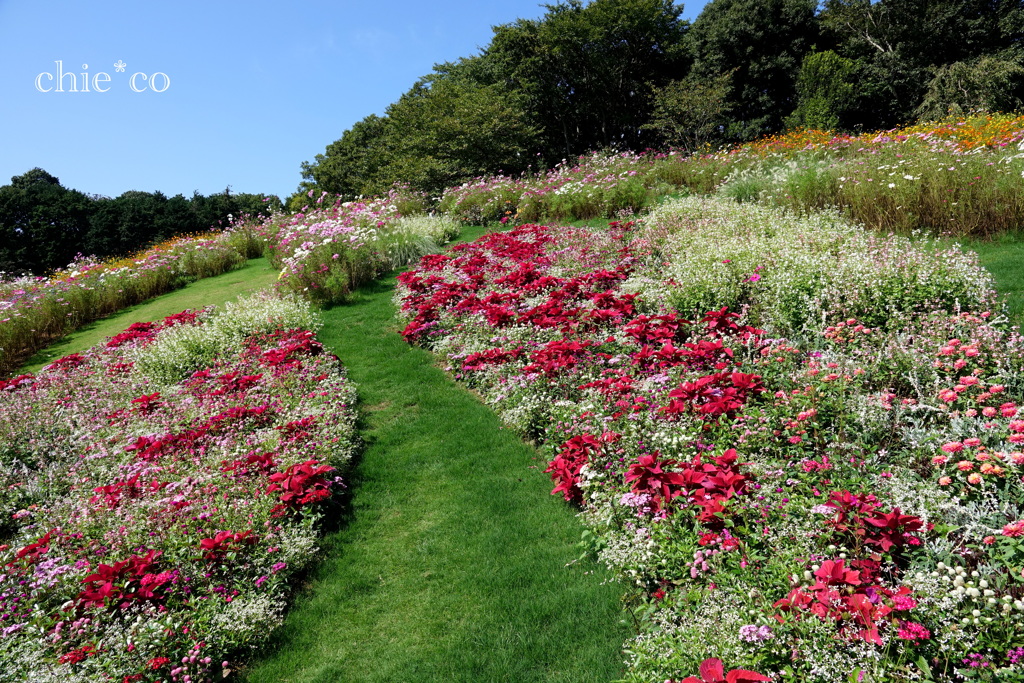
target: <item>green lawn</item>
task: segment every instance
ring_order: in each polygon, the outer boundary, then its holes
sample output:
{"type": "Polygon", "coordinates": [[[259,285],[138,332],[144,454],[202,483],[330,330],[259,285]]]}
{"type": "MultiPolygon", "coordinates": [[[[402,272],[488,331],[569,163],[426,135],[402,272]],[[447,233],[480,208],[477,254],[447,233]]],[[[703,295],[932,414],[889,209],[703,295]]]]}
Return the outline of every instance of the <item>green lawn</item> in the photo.
{"type": "Polygon", "coordinates": [[[964,247],[977,252],[981,262],[993,275],[996,279],[998,291],[1006,296],[1010,316],[1015,324],[1024,325],[1024,233],[1013,235],[1007,235],[991,240],[975,240],[963,243],[964,247]]]}
{"type": "Polygon", "coordinates": [[[623,623],[618,600],[621,592],[606,571],[591,562],[572,564],[582,527],[570,506],[549,494],[551,485],[536,452],[510,431],[502,429],[494,414],[435,366],[432,354],[407,345],[398,334],[391,301],[393,277],[358,291],[350,303],[327,310],[322,341],[340,356],[360,390],[366,450],[352,480],[352,497],[340,529],[324,539],[325,561],[315,570],[267,655],[247,672],[249,682],[542,681],[609,681],[620,676],[620,647],[632,630],[623,623]]]}

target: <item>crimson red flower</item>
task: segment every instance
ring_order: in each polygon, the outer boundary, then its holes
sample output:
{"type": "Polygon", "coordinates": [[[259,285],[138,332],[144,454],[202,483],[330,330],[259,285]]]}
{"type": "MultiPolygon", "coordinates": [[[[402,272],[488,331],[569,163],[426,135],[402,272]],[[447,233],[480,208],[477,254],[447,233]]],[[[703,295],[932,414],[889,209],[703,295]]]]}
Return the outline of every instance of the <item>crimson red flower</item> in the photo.
{"type": "Polygon", "coordinates": [[[704,660],[700,665],[699,670],[700,678],[690,676],[684,679],[679,683],[754,683],[771,680],[770,678],[754,671],[742,669],[735,669],[725,672],[723,662],[715,657],[704,660]]]}

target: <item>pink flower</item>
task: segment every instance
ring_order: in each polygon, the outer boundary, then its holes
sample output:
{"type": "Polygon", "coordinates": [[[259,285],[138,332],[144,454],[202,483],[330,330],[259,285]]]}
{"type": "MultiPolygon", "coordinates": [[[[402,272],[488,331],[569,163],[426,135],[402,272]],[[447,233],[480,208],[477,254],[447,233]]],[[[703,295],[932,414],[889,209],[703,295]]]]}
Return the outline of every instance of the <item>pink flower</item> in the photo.
{"type": "Polygon", "coordinates": [[[974,472],[969,475],[967,479],[970,484],[974,485],[978,485],[983,481],[983,477],[980,473],[974,472]]]}
{"type": "Polygon", "coordinates": [[[973,470],[975,464],[966,460],[962,460],[957,463],[957,468],[961,471],[967,472],[973,470]]]}
{"type": "Polygon", "coordinates": [[[950,477],[946,476],[944,476],[939,478],[938,483],[941,486],[946,486],[950,485],[952,481],[950,477]]]}
{"type": "Polygon", "coordinates": [[[912,598],[906,595],[897,595],[893,597],[894,607],[897,610],[906,611],[915,608],[917,605],[916,601],[912,598]]]}
{"type": "Polygon", "coordinates": [[[1009,537],[1017,537],[1024,536],[1024,520],[1017,520],[1019,521],[1012,522],[1004,526],[1002,530],[1002,535],[1009,537]]]}
{"type": "Polygon", "coordinates": [[[941,450],[947,453],[953,454],[961,452],[964,448],[964,444],[957,442],[947,442],[941,446],[941,450]]]}
{"type": "Polygon", "coordinates": [[[920,640],[926,640],[930,638],[930,632],[922,625],[915,622],[903,621],[897,635],[900,639],[910,641],[916,642],[920,640]]]}

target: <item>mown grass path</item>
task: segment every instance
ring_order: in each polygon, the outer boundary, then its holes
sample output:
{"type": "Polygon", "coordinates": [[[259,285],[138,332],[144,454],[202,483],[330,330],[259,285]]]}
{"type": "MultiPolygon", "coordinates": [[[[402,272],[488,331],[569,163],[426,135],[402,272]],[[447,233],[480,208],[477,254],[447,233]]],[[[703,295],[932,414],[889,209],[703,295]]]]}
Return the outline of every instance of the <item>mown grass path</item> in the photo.
{"type": "MultiPolygon", "coordinates": [[[[429,352],[408,346],[398,333],[392,302],[394,277],[358,291],[350,303],[325,311],[322,341],[343,360],[360,393],[365,450],[349,481],[351,497],[322,543],[321,561],[308,577],[282,627],[258,660],[238,673],[252,682],[330,682],[511,681],[607,682],[619,676],[622,644],[630,634],[619,607],[620,588],[610,582],[610,574],[591,561],[575,563],[582,526],[571,508],[549,494],[551,486],[536,452],[513,433],[502,429],[494,413],[444,375],[429,352]]],[[[278,273],[262,258],[243,268],[193,284],[88,325],[38,354],[24,370],[32,371],[60,356],[84,350],[137,321],[152,320],[186,309],[221,303],[274,281],[278,273]]]]}
{"type": "Polygon", "coordinates": [[[609,681],[619,676],[622,643],[630,635],[619,606],[620,587],[608,582],[609,575],[592,562],[572,564],[583,527],[563,501],[549,496],[550,484],[535,451],[511,431],[503,430],[494,413],[444,375],[429,352],[408,346],[399,335],[392,302],[393,277],[359,291],[350,303],[327,310],[321,340],[341,358],[360,391],[366,448],[352,480],[352,497],[340,529],[324,539],[324,556],[271,645],[267,658],[246,672],[250,682],[384,682],[609,681]]]}

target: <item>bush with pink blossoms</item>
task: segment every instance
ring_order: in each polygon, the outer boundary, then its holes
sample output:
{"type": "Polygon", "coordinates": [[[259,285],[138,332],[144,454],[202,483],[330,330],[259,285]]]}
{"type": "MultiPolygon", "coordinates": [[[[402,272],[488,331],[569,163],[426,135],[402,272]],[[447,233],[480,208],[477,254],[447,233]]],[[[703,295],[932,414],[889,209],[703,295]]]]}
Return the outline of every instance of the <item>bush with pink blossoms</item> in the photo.
{"type": "Polygon", "coordinates": [[[275,214],[255,222],[249,219],[236,222],[227,233],[247,239],[257,234],[264,253],[281,272],[279,286],[318,303],[336,302],[343,299],[355,288],[372,280],[383,272],[407,265],[425,254],[434,252],[459,235],[459,227],[449,217],[426,215],[426,197],[403,186],[397,186],[385,196],[345,202],[323,193],[300,211],[292,214],[275,214]]]}

